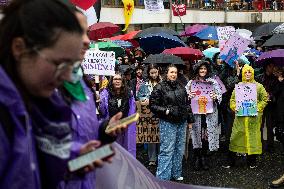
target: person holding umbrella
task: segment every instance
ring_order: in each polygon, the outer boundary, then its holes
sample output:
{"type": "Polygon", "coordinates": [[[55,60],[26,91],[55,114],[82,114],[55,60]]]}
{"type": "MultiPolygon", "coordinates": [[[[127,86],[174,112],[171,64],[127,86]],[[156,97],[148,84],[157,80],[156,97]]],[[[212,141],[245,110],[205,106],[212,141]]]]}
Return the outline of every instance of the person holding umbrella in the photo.
{"type": "Polygon", "coordinates": [[[166,75],[164,79],[155,86],[150,96],[149,103],[150,110],[160,119],[159,125],[160,131],[160,152],[158,158],[158,166],[156,174],[157,177],[164,180],[168,180],[172,179],[180,181],[183,180],[182,173],[182,160],[185,148],[186,126],[194,122],[193,117],[191,113],[191,108],[189,104],[185,88],[180,85],[177,81],[177,69],[175,65],[172,64],[167,67],[166,71],[166,75]]]}

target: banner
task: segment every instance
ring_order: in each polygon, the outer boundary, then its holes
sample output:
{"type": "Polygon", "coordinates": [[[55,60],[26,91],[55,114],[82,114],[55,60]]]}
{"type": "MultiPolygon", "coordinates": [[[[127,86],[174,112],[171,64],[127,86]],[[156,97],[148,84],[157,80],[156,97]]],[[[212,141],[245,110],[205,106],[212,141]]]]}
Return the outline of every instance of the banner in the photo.
{"type": "Polygon", "coordinates": [[[134,0],[122,0],[122,1],[124,5],[124,12],[125,24],[125,28],[121,31],[126,31],[130,23],[131,18],[134,10],[134,0]]]}
{"type": "Polygon", "coordinates": [[[213,92],[213,86],[211,83],[207,82],[196,81],[192,81],[191,86],[191,92],[196,92],[196,96],[195,97],[191,99],[191,103],[192,111],[194,114],[202,114],[213,113],[213,101],[211,97],[210,96],[210,92],[213,92]]]}
{"type": "Polygon", "coordinates": [[[226,92],[227,92],[225,85],[223,83],[219,77],[220,76],[215,76],[212,78],[216,80],[218,84],[220,89],[221,89],[221,93],[224,94],[226,92]]]}
{"type": "Polygon", "coordinates": [[[236,104],[237,116],[257,116],[257,88],[256,84],[252,83],[248,84],[244,83],[239,83],[241,84],[236,84],[235,90],[236,100],[236,104]]]}
{"type": "Polygon", "coordinates": [[[234,68],[235,67],[235,63],[234,62],[239,58],[249,45],[250,41],[240,36],[239,34],[235,33],[234,33],[225,44],[223,49],[220,49],[220,58],[230,65],[230,66],[234,68]]]}
{"type": "Polygon", "coordinates": [[[84,74],[101,75],[106,75],[110,76],[115,74],[115,53],[111,51],[103,51],[91,49],[86,52],[86,53],[82,63],[82,67],[84,71],[84,74]]]}
{"type": "Polygon", "coordinates": [[[235,33],[235,28],[232,26],[227,26],[225,27],[217,27],[217,32],[219,43],[219,48],[222,49],[225,44],[225,42],[229,39],[231,35],[235,33]]]}
{"type": "Polygon", "coordinates": [[[184,4],[172,4],[173,15],[176,16],[182,16],[186,15],[186,5],[184,4]]]}
{"type": "Polygon", "coordinates": [[[164,9],[163,0],[144,0],[144,4],[145,8],[146,11],[152,13],[160,13],[164,12],[164,9]]]}
{"type": "Polygon", "coordinates": [[[136,101],[137,112],[138,112],[140,116],[138,121],[136,123],[137,128],[136,131],[136,143],[159,143],[160,141],[159,127],[158,126],[159,122],[159,118],[155,117],[149,108],[149,103],[145,103],[138,101],[137,103],[136,101]]]}

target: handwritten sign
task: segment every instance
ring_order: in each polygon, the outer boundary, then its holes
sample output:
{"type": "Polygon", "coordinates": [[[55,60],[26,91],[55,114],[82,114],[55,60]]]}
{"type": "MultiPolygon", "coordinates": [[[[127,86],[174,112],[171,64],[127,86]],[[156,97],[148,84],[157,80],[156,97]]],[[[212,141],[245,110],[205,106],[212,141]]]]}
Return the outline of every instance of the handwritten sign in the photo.
{"type": "Polygon", "coordinates": [[[250,83],[252,84],[239,83],[241,84],[237,84],[235,88],[236,100],[236,104],[237,116],[257,116],[257,89],[256,84],[250,83]]]}
{"type": "Polygon", "coordinates": [[[242,54],[246,49],[248,46],[250,42],[249,41],[238,34],[236,33],[234,33],[227,41],[224,46],[224,48],[220,49],[220,58],[230,65],[231,67],[235,67],[235,63],[234,63],[242,54]]]}
{"type": "Polygon", "coordinates": [[[215,79],[217,82],[220,88],[222,94],[226,93],[227,91],[227,90],[224,84],[219,77],[220,76],[214,76],[213,79],[215,79]]]}
{"type": "Polygon", "coordinates": [[[219,48],[222,49],[225,44],[225,42],[229,39],[231,35],[235,33],[235,28],[232,26],[227,26],[225,27],[217,27],[217,32],[219,43],[219,48]]]}
{"type": "Polygon", "coordinates": [[[84,71],[85,74],[102,75],[114,75],[115,73],[115,53],[111,51],[102,51],[91,49],[86,52],[84,59],[82,63],[82,67],[84,71]]]}
{"type": "Polygon", "coordinates": [[[149,108],[149,104],[145,103],[138,101],[140,102],[136,102],[137,111],[140,115],[139,119],[136,123],[137,128],[136,131],[136,142],[139,143],[159,143],[160,141],[159,127],[158,126],[159,122],[159,118],[155,117],[149,108]]]}
{"type": "Polygon", "coordinates": [[[213,101],[211,97],[210,96],[210,92],[213,92],[213,86],[211,83],[207,82],[196,81],[192,81],[191,86],[191,92],[195,92],[196,94],[196,96],[195,97],[191,99],[191,103],[192,111],[194,114],[202,114],[213,113],[213,101]]]}
{"type": "Polygon", "coordinates": [[[144,0],[145,9],[147,12],[154,13],[160,13],[164,12],[164,9],[163,0],[144,0]]]}
{"type": "Polygon", "coordinates": [[[184,4],[172,4],[173,15],[176,16],[182,16],[186,15],[186,5],[184,4]]]}

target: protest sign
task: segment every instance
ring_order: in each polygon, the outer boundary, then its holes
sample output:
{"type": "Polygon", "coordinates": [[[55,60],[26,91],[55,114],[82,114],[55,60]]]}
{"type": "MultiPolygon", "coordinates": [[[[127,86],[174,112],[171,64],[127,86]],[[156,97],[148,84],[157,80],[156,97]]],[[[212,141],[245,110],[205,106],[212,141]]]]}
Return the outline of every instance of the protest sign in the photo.
{"type": "Polygon", "coordinates": [[[85,74],[102,75],[114,75],[115,73],[115,53],[111,51],[103,51],[92,49],[91,49],[86,52],[84,59],[82,63],[82,67],[84,71],[85,74]]]}
{"type": "Polygon", "coordinates": [[[144,0],[145,9],[147,12],[154,13],[160,13],[164,12],[164,9],[163,0],[144,0]]]}
{"type": "Polygon", "coordinates": [[[192,111],[194,114],[202,114],[213,113],[213,101],[211,97],[210,96],[210,92],[213,92],[213,86],[212,84],[208,82],[196,81],[192,81],[191,86],[191,92],[195,92],[196,94],[196,96],[195,97],[191,99],[191,103],[192,111]]]}
{"type": "Polygon", "coordinates": [[[252,83],[249,84],[245,83],[241,83],[236,85],[235,90],[236,100],[236,104],[237,116],[257,116],[257,89],[256,84],[252,83]]]}
{"type": "Polygon", "coordinates": [[[250,42],[249,41],[238,34],[236,33],[234,33],[225,44],[223,48],[224,49],[220,49],[220,58],[230,65],[231,67],[235,67],[235,63],[234,63],[242,54],[246,49],[248,46],[250,42]]]}
{"type": "Polygon", "coordinates": [[[176,16],[182,16],[186,15],[186,5],[184,4],[172,4],[173,15],[176,16]]]}
{"type": "Polygon", "coordinates": [[[136,103],[137,111],[140,115],[139,119],[136,123],[137,128],[136,131],[136,142],[139,143],[159,143],[160,139],[158,138],[160,137],[159,132],[159,128],[158,126],[159,122],[159,118],[155,117],[149,108],[149,103],[144,103],[139,101],[137,102],[136,103]]]}
{"type": "Polygon", "coordinates": [[[232,26],[227,26],[225,27],[217,27],[217,32],[219,43],[219,48],[222,49],[225,44],[225,42],[229,39],[231,35],[235,33],[235,28],[232,26]]]}
{"type": "Polygon", "coordinates": [[[227,90],[225,86],[219,77],[220,76],[214,76],[213,79],[215,79],[217,82],[220,88],[222,94],[225,94],[223,93],[227,92],[227,90]]]}

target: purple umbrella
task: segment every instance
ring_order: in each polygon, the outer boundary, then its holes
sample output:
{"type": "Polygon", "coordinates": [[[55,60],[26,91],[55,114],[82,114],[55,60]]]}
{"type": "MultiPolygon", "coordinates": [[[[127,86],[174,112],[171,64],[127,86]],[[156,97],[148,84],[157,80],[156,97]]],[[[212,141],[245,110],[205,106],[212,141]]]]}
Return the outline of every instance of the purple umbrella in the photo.
{"type": "Polygon", "coordinates": [[[256,64],[260,66],[265,64],[268,63],[274,63],[276,65],[280,66],[284,66],[284,49],[278,49],[276,50],[268,51],[261,54],[256,61],[256,64]]]}
{"type": "Polygon", "coordinates": [[[185,28],[185,32],[184,30],[181,34],[179,35],[183,37],[187,36],[191,36],[204,29],[208,27],[208,25],[194,24],[196,25],[188,26],[185,28]]]}

